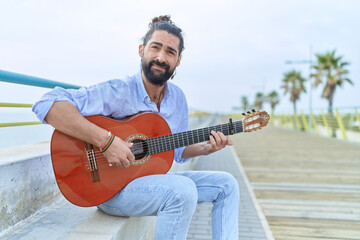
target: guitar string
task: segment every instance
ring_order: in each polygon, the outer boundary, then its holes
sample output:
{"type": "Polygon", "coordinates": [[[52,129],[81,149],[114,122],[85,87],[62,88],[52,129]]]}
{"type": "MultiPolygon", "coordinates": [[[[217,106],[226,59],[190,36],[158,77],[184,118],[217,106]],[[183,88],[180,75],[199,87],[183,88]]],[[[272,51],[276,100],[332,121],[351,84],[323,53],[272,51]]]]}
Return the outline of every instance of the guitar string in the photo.
{"type": "MultiPolygon", "coordinates": [[[[135,148],[132,148],[133,151],[143,148],[144,152],[148,153],[148,149],[151,148],[155,149],[155,152],[147,155],[152,155],[158,153],[168,151],[180,147],[185,144],[185,145],[185,146],[193,144],[192,139],[194,142],[194,134],[196,139],[200,141],[196,141],[201,143],[202,139],[199,131],[202,131],[203,138],[205,138],[205,129],[208,133],[215,129],[224,132],[228,135],[229,131],[228,127],[228,123],[225,124],[217,125],[206,128],[199,129],[177,134],[158,137],[150,139],[150,145],[152,144],[152,146],[142,147],[142,143],[134,143],[135,148]],[[187,139],[187,145],[185,142],[183,134],[189,135],[187,139]],[[178,138],[182,137],[182,141],[178,138]],[[176,140],[179,144],[179,145],[176,144],[176,140]],[[179,143],[181,142],[184,144],[179,143]],[[222,128],[225,127],[225,129],[222,128]]],[[[104,158],[102,152],[94,150],[94,155],[97,159],[104,158]]],[[[241,120],[236,122],[234,122],[237,129],[237,125],[241,124],[241,120]]],[[[205,141],[209,139],[206,137],[205,141]]]]}
{"type": "MultiPolygon", "coordinates": [[[[170,135],[161,136],[153,138],[148,139],[144,140],[149,142],[144,148],[141,142],[134,143],[134,147],[132,147],[133,152],[134,151],[142,148],[144,152],[148,153],[149,148],[151,149],[155,149],[155,152],[151,154],[144,156],[147,156],[167,151],[177,148],[181,147],[181,145],[188,146],[194,143],[189,140],[193,140],[195,144],[194,138],[194,134],[197,139],[197,143],[202,141],[199,132],[202,131],[202,138],[205,138],[204,142],[209,139],[205,137],[205,130],[208,137],[212,130],[218,131],[225,132],[223,128],[224,126],[226,131],[225,135],[229,135],[229,123],[224,123],[226,124],[222,124],[208,127],[170,135]],[[187,144],[185,144],[186,138],[183,137],[187,137],[187,144]],[[182,140],[183,144],[180,144],[180,140],[182,140]],[[176,140],[179,144],[176,144],[176,140]]],[[[106,159],[101,151],[96,151],[92,151],[97,165],[100,166],[109,165],[106,159]]],[[[235,127],[234,129],[235,133],[244,132],[242,125],[242,120],[233,122],[235,127]],[[237,131],[237,129],[238,128],[241,130],[237,131]]],[[[94,164],[90,161],[89,163],[84,165],[90,167],[94,164]]]]}
{"type": "MultiPolygon", "coordinates": [[[[144,147],[142,143],[134,143],[134,145],[131,149],[134,151],[141,149],[146,152],[148,152],[149,148],[155,150],[154,154],[161,152],[170,150],[184,146],[190,145],[195,143],[204,141],[209,140],[209,138],[205,138],[212,130],[221,131],[225,133],[225,135],[229,135],[228,123],[226,124],[218,125],[200,129],[188,131],[188,132],[179,133],[171,135],[167,135],[153,138],[145,140],[148,144],[144,147]],[[201,130],[202,134],[199,134],[201,130]],[[225,129],[222,128],[225,127],[225,129]]],[[[102,155],[102,152],[98,151],[93,152],[98,155],[102,155]]],[[[234,123],[240,126],[240,121],[234,123]]],[[[234,125],[238,128],[239,126],[234,125]]]]}
{"type": "MultiPolygon", "coordinates": [[[[139,146],[132,149],[135,151],[141,148],[142,148],[147,152],[149,148],[155,148],[156,152],[159,148],[159,152],[166,151],[181,147],[182,146],[177,146],[175,141],[177,140],[178,144],[179,143],[181,139],[183,143],[185,143],[184,139],[187,139],[183,137],[185,136],[179,136],[182,134],[189,135],[186,142],[190,144],[180,144],[185,146],[193,144],[195,144],[189,140],[193,140],[196,144],[196,142],[202,142],[200,141],[194,141],[194,135],[198,140],[200,137],[199,132],[201,129],[203,136],[204,139],[205,137],[205,132],[203,131],[207,130],[208,136],[212,130],[220,131],[224,132],[223,128],[224,126],[227,132],[226,136],[227,135],[229,135],[229,123],[224,123],[226,124],[222,124],[199,129],[171,135],[168,135],[147,139],[152,146],[149,147],[149,143],[145,148],[139,146]],[[151,143],[152,140],[155,143],[151,143]],[[172,148],[172,145],[174,145],[174,148],[172,148]],[[174,144],[171,143],[174,142],[174,144]]],[[[234,122],[234,126],[243,124],[241,120],[239,121],[234,122]]],[[[95,150],[95,154],[99,153],[102,154],[102,152],[96,151],[95,150]]],[[[204,141],[208,140],[207,137],[204,141]]],[[[262,118],[261,115],[260,118],[262,118]]]]}
{"type": "MultiPolygon", "coordinates": [[[[99,151],[94,151],[95,154],[93,155],[97,155],[97,157],[95,157],[96,162],[98,166],[108,166],[108,163],[106,159],[103,154],[99,151]],[[100,155],[95,153],[95,152],[100,153],[100,155]]],[[[167,146],[171,148],[171,149],[165,149],[167,150],[161,149],[160,149],[161,151],[159,152],[164,152],[170,150],[172,150],[172,148],[171,144],[169,145],[165,145],[167,146]]],[[[91,168],[92,164],[91,162],[84,165],[88,167],[91,168]]],[[[172,135],[161,136],[166,138],[172,135]]],[[[189,132],[185,132],[187,133],[191,132],[194,133],[196,132],[194,131],[189,131],[189,132]]],[[[168,141],[170,139],[164,139],[164,141],[168,141]]],[[[190,135],[188,139],[193,139],[192,138],[193,136],[190,138],[190,135]]],[[[135,144],[139,145],[142,143],[136,143],[135,144]]],[[[212,127],[209,127],[209,130],[211,130],[212,127]]],[[[150,155],[157,154],[155,153],[154,153],[150,155]]],[[[217,127],[221,125],[216,126],[217,127]]],[[[240,130],[239,132],[241,132],[240,130]]]]}
{"type": "MultiPolygon", "coordinates": [[[[161,149],[166,149],[171,150],[173,145],[175,147],[173,148],[178,148],[182,145],[186,146],[194,143],[190,141],[193,140],[196,144],[196,142],[200,142],[208,140],[209,139],[205,137],[205,131],[206,129],[208,134],[209,133],[213,130],[220,131],[227,133],[224,135],[228,135],[228,129],[226,128],[228,124],[221,124],[223,125],[218,125],[206,128],[199,129],[171,135],[167,135],[148,139],[144,140],[149,142],[151,146],[145,146],[145,148],[141,147],[142,143],[134,143],[134,145],[131,149],[135,151],[136,150],[143,149],[147,151],[149,147],[150,148],[153,147],[160,150],[161,149]],[[202,138],[206,139],[199,141],[194,141],[194,138],[198,140],[202,138]],[[180,144],[176,144],[176,142],[180,143],[180,142],[184,143],[179,146],[178,145],[180,144]],[[203,137],[199,132],[201,129],[203,137]],[[187,140],[186,142],[190,144],[185,144],[185,140],[187,140]],[[181,135],[185,135],[185,136],[181,136],[181,135]],[[225,129],[222,128],[225,127],[225,129]]],[[[94,152],[97,153],[101,153],[103,152],[97,151],[94,152]]]]}

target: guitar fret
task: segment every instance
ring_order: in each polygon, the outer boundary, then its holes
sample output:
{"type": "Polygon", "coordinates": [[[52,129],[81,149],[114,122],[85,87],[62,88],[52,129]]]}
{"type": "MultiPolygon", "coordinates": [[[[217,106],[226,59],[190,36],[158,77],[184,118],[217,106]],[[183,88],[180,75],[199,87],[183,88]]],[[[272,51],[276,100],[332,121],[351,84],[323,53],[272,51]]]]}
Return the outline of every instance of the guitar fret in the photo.
{"type": "Polygon", "coordinates": [[[173,136],[174,140],[175,148],[179,148],[180,147],[178,143],[178,141],[177,134],[176,134],[174,135],[173,136]]]}
{"type": "Polygon", "coordinates": [[[171,136],[167,135],[169,136],[164,137],[166,138],[166,150],[168,150],[172,149],[172,145],[171,136]]]}
{"type": "Polygon", "coordinates": [[[161,148],[162,152],[165,151],[166,151],[166,136],[162,136],[161,139],[161,148]]]}
{"type": "MultiPolygon", "coordinates": [[[[161,136],[154,138],[148,140],[149,150],[148,154],[150,155],[171,150],[175,149],[180,147],[187,146],[197,143],[207,141],[210,139],[211,131],[222,132],[226,136],[231,135],[230,127],[230,123],[221,124],[207,127],[169,135],[161,136]]],[[[243,131],[242,126],[242,121],[233,122],[233,134],[238,133],[243,131]]]]}
{"type": "Polygon", "coordinates": [[[181,134],[182,146],[186,146],[185,140],[183,135],[185,134],[181,133],[180,136],[181,134]]]}
{"type": "Polygon", "coordinates": [[[199,136],[198,138],[199,133],[198,135],[198,130],[194,130],[194,143],[198,143],[199,141],[199,136]]]}
{"type": "Polygon", "coordinates": [[[204,128],[200,130],[202,130],[202,141],[200,142],[204,142],[205,141],[205,137],[204,128]]]}
{"type": "Polygon", "coordinates": [[[221,129],[221,130],[224,134],[225,135],[227,136],[230,135],[230,132],[228,127],[231,125],[228,124],[222,124],[221,129]]]}
{"type": "Polygon", "coordinates": [[[173,138],[170,136],[168,136],[167,138],[168,142],[167,145],[168,149],[169,147],[171,148],[167,150],[174,149],[175,147],[175,145],[173,149],[173,147],[172,143],[173,145],[173,138]]]}
{"type": "Polygon", "coordinates": [[[194,138],[193,131],[189,132],[191,133],[191,137],[192,141],[191,144],[194,144],[194,138]]]}
{"type": "Polygon", "coordinates": [[[158,140],[157,143],[158,152],[161,152],[162,148],[161,143],[161,138],[160,137],[156,140],[158,140]]]}
{"type": "Polygon", "coordinates": [[[184,133],[186,132],[182,133],[183,137],[184,145],[186,146],[190,145],[189,144],[187,140],[186,136],[183,135],[188,135],[184,133]]]}
{"type": "Polygon", "coordinates": [[[162,151],[166,151],[167,149],[167,136],[166,135],[162,137],[162,151]]]}
{"type": "Polygon", "coordinates": [[[175,150],[177,148],[176,137],[176,135],[172,135],[172,140],[174,148],[175,150]]]}

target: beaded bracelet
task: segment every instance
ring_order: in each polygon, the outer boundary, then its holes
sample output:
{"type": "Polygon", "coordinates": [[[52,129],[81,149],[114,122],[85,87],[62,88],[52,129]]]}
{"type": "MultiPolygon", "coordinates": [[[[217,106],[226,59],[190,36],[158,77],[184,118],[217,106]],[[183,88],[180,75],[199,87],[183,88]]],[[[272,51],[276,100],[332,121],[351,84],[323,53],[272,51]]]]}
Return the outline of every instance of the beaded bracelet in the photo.
{"type": "MultiPolygon", "coordinates": [[[[115,137],[115,136],[113,133],[110,139],[107,143],[103,148],[100,148],[100,149],[102,152],[103,153],[109,148],[113,141],[115,137]]],[[[109,133],[111,134],[110,131],[109,133]]]]}

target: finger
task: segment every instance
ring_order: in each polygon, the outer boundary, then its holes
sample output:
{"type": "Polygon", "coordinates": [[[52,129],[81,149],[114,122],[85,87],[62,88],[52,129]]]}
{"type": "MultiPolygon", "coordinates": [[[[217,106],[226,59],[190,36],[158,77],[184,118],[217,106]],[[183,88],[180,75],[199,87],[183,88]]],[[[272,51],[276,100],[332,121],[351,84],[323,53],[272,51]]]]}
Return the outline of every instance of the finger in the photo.
{"type": "Polygon", "coordinates": [[[228,140],[227,145],[232,146],[233,144],[233,142],[231,138],[229,137],[227,137],[228,140]]]}
{"type": "Polygon", "coordinates": [[[218,133],[214,131],[211,132],[211,133],[215,140],[216,144],[217,145],[221,145],[221,139],[218,133]]]}
{"type": "Polygon", "coordinates": [[[115,163],[118,168],[122,168],[123,166],[121,162],[117,162],[115,163]]]}
{"type": "Polygon", "coordinates": [[[135,161],[135,157],[131,152],[130,154],[128,154],[127,158],[131,163],[131,161],[135,161]]]}
{"type": "Polygon", "coordinates": [[[210,143],[214,149],[215,145],[216,147],[216,142],[214,136],[212,135],[210,135],[209,139],[210,143]]]}
{"type": "Polygon", "coordinates": [[[128,159],[124,159],[121,161],[123,166],[126,168],[128,168],[130,165],[130,161],[128,159]]]}
{"type": "Polygon", "coordinates": [[[226,136],[221,132],[218,132],[218,134],[221,140],[221,146],[224,148],[227,144],[228,140],[226,136]]]}

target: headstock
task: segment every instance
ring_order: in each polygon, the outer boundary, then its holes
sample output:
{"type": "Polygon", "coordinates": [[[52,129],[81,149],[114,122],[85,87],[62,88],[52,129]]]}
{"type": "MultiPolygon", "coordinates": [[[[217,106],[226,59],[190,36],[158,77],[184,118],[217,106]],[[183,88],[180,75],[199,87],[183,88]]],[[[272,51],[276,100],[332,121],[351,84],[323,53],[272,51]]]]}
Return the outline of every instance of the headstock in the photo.
{"type": "Polygon", "coordinates": [[[247,111],[247,114],[243,113],[244,117],[245,116],[242,120],[243,126],[243,131],[245,132],[249,132],[257,130],[262,128],[266,126],[267,125],[270,118],[269,114],[265,111],[257,111],[254,109],[251,110],[253,111],[247,111]]]}

